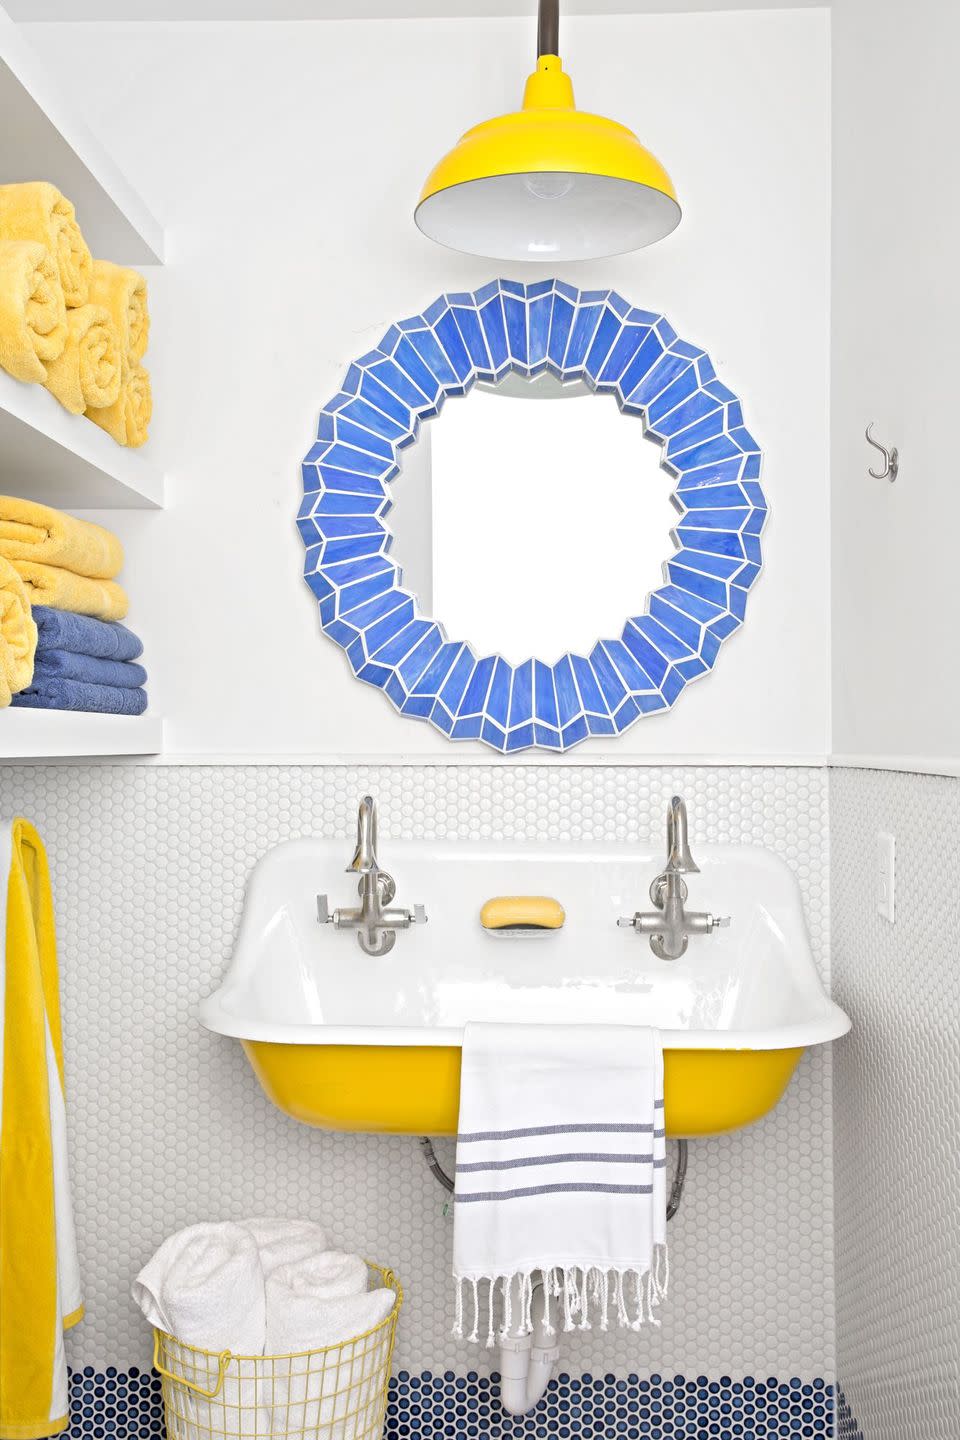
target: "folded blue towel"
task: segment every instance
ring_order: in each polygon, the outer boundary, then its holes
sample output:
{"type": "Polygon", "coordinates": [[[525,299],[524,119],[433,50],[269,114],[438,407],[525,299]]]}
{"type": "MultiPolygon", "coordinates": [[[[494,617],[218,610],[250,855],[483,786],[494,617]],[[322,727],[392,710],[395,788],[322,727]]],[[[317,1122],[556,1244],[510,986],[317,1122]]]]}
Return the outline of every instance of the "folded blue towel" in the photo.
{"type": "Polygon", "coordinates": [[[89,683],[56,677],[35,677],[33,683],[26,689],[13,696],[10,705],[31,708],[94,712],[138,716],[147,709],[147,694],[143,688],[125,688],[89,683]]]}
{"type": "Polygon", "coordinates": [[[46,650],[61,650],[119,661],[134,660],[142,653],[143,647],[139,638],[124,626],[116,622],[107,622],[51,607],[33,605],[32,614],[38,630],[38,648],[46,650]]]}
{"type": "Polygon", "coordinates": [[[134,662],[103,659],[66,650],[50,649],[37,650],[34,671],[35,677],[60,678],[100,685],[111,685],[123,688],[135,688],[145,685],[147,673],[143,666],[134,662]]]}

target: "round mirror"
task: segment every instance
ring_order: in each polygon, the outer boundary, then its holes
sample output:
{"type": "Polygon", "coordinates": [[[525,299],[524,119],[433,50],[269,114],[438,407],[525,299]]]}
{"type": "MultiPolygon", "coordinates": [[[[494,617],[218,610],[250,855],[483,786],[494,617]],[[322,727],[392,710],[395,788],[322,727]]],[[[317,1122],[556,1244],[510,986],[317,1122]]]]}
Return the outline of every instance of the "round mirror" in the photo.
{"type": "Polygon", "coordinates": [[[625,424],[612,397],[596,397],[581,381],[565,385],[547,373],[532,380],[511,375],[495,386],[477,385],[466,401],[450,401],[407,456],[393,487],[394,503],[389,519],[395,538],[391,553],[424,611],[441,618],[448,633],[466,637],[478,653],[498,653],[515,666],[534,655],[551,666],[570,650],[588,654],[600,636],[617,633],[625,616],[642,611],[648,593],[663,581],[663,564],[678,515],[671,502],[673,480],[660,466],[659,447],[640,441],[641,426],[625,424]]]}
{"type": "Polygon", "coordinates": [[[307,551],[305,576],[319,602],[322,629],[344,648],[357,677],[383,690],[403,714],[429,720],[451,738],[479,739],[506,753],[535,745],[562,751],[588,736],[615,736],[644,715],[671,707],[687,683],[711,669],[722,642],[743,621],[747,593],[759,573],[766,504],[759,483],[761,452],[743,423],[740,402],[717,378],[706,352],[679,339],[663,316],[633,308],[613,291],[579,292],[563,282],[494,282],[473,294],[442,295],[427,311],[391,327],[378,346],[351,366],[341,390],[321,413],[317,441],[303,461],[304,499],[298,523],[307,551]]]}

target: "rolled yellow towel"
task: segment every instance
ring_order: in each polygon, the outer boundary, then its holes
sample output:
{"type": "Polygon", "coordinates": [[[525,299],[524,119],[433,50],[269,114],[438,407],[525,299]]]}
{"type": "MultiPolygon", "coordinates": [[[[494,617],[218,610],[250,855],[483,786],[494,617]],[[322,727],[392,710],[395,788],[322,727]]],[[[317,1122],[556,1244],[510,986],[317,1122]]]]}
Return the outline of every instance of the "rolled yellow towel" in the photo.
{"type": "Polygon", "coordinates": [[[112,405],[100,408],[90,408],[85,412],[88,418],[109,433],[118,444],[133,447],[143,446],[148,436],[148,428],[152,413],[152,397],[149,373],[142,365],[134,364],[126,372],[122,378],[118,397],[112,405]]]}
{"type": "Polygon", "coordinates": [[[150,322],[147,301],[147,283],[144,277],[134,270],[95,258],[93,264],[90,285],[90,302],[103,306],[109,311],[115,327],[122,356],[131,365],[143,358],[147,348],[150,322]]]}
{"type": "Polygon", "coordinates": [[[127,615],[128,599],[122,587],[113,580],[88,578],[62,568],[27,560],[17,560],[10,562],[23,581],[32,604],[48,606],[104,620],[121,620],[127,615]]]}
{"type": "Polygon", "coordinates": [[[8,706],[12,696],[29,686],[33,678],[34,660],[37,642],[37,628],[32,618],[30,600],[23,581],[9,562],[0,557],[0,708],[8,706]]]}
{"type": "Polygon", "coordinates": [[[113,579],[122,568],[124,556],[120,540],[109,530],[56,509],[16,496],[0,495],[0,556],[12,563],[26,560],[46,565],[53,565],[80,575],[97,579],[113,579]]]}
{"type": "Polygon", "coordinates": [[[45,362],[55,361],[64,351],[67,335],[63,294],[54,260],[41,244],[28,241],[0,241],[0,365],[17,379],[29,383],[44,383],[46,377],[45,362]]]}
{"type": "Polygon", "coordinates": [[[12,240],[29,240],[42,243],[51,254],[57,266],[66,305],[76,307],[87,303],[93,261],[77,222],[73,204],[50,182],[34,181],[0,186],[0,237],[12,240]]]}
{"type": "Polygon", "coordinates": [[[58,359],[46,365],[46,387],[68,411],[74,414],[83,414],[88,407],[109,406],[115,402],[120,391],[122,364],[115,330],[108,309],[92,303],[66,311],[67,337],[63,352],[58,359]]]}

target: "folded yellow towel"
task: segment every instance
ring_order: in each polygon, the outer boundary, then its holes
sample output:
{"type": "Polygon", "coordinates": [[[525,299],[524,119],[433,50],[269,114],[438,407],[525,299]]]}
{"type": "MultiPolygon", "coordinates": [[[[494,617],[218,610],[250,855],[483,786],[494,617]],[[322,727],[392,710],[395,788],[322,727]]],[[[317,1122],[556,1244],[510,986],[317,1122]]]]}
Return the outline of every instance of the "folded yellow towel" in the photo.
{"type": "Polygon", "coordinates": [[[71,307],[87,304],[92,266],[92,258],[75,217],[74,207],[53,184],[41,181],[0,185],[0,237],[12,240],[29,240],[42,243],[51,254],[57,266],[66,304],[71,307]]]}
{"type": "Polygon", "coordinates": [[[0,1275],[0,1438],[22,1440],[53,1435],[65,1429],[69,1418],[68,1377],[63,1332],[82,1319],[83,1306],[69,1185],[65,1080],[54,917],[48,864],[42,841],[33,826],[19,816],[0,825],[0,974],[6,979],[0,996],[0,1275]]]}
{"type": "Polygon", "coordinates": [[[100,408],[90,408],[85,412],[88,418],[110,434],[117,444],[134,447],[144,445],[148,435],[148,428],[152,413],[152,397],[149,373],[142,365],[136,363],[128,368],[122,379],[118,397],[112,405],[100,408]]]}
{"type": "Polygon", "coordinates": [[[113,579],[122,568],[124,556],[120,540],[109,530],[61,511],[21,497],[0,495],[0,556],[11,562],[26,560],[59,567],[95,579],[113,579]]]}
{"type": "Polygon", "coordinates": [[[54,260],[41,244],[28,241],[0,240],[0,365],[18,380],[29,383],[44,383],[46,376],[44,362],[55,361],[63,352],[67,336],[63,294],[54,260]]]}
{"type": "Polygon", "coordinates": [[[17,560],[11,562],[24,583],[32,604],[48,606],[104,620],[122,620],[128,613],[128,597],[122,587],[114,581],[85,577],[63,568],[27,560],[17,560]]]}
{"type": "Polygon", "coordinates": [[[26,688],[32,682],[38,629],[32,618],[29,596],[22,580],[9,562],[0,557],[0,708],[8,706],[13,695],[26,688]]]}
{"type": "Polygon", "coordinates": [[[107,406],[115,402],[120,391],[122,364],[115,329],[108,311],[104,306],[90,304],[66,311],[67,337],[63,352],[58,359],[46,365],[46,387],[66,409],[75,414],[83,414],[88,407],[107,406]]]}
{"type": "Polygon", "coordinates": [[[150,322],[147,304],[147,281],[135,270],[101,260],[94,259],[90,284],[90,302],[103,306],[109,311],[117,333],[121,354],[130,365],[141,360],[147,349],[150,322]]]}

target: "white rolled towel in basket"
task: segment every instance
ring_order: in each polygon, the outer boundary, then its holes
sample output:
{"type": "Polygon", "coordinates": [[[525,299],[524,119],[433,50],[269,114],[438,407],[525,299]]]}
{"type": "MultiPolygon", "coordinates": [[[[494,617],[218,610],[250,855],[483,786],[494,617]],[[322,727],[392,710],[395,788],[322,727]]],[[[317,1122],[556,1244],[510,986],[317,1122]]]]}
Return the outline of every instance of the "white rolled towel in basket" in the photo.
{"type": "Polygon", "coordinates": [[[263,1354],[266,1330],[265,1280],[257,1242],[247,1227],[229,1222],[194,1224],[166,1239],[132,1284],[132,1295],[151,1324],[187,1344],[211,1351],[230,1350],[235,1353],[263,1354]]]}
{"type": "MultiPolygon", "coordinates": [[[[132,1294],[150,1323],[182,1343],[207,1351],[262,1355],[266,1331],[265,1279],[256,1238],[245,1225],[221,1222],[192,1225],[166,1239],[132,1284],[132,1294]]],[[[269,1434],[271,1417],[255,1377],[238,1378],[229,1366],[222,1376],[212,1360],[203,1371],[191,1357],[183,1379],[210,1390],[222,1378],[219,1394],[209,1400],[184,1386],[177,1389],[175,1430],[183,1435],[240,1436],[269,1434]]]]}
{"type": "Polygon", "coordinates": [[[166,1240],[133,1282],[132,1294],[150,1323],[186,1346],[213,1353],[205,1362],[186,1350],[176,1396],[170,1440],[195,1440],[195,1436],[258,1437],[320,1431],[325,1440],[350,1440],[366,1433],[382,1397],[383,1375],[391,1334],[389,1326],[366,1340],[355,1341],[387,1320],[397,1299],[391,1288],[368,1289],[368,1266],[359,1256],[327,1250],[325,1232],[311,1221],[256,1220],[193,1225],[166,1240]],[[223,1368],[215,1357],[226,1350],[234,1357],[223,1368]],[[217,1392],[206,1398],[196,1387],[217,1392]]]}
{"type": "Polygon", "coordinates": [[[268,1277],[280,1267],[309,1260],[327,1250],[328,1244],[326,1234],[321,1226],[311,1221],[270,1218],[255,1218],[239,1222],[252,1236],[256,1244],[264,1277],[268,1277]]]}
{"type": "MultiPolygon", "coordinates": [[[[210,1352],[259,1357],[264,1354],[266,1338],[266,1279],[277,1270],[309,1263],[324,1252],[327,1242],[323,1228],[310,1221],[257,1218],[241,1222],[204,1222],[186,1228],[166,1239],[132,1284],[132,1295],[151,1324],[183,1343],[210,1352]]],[[[233,1361],[226,1368],[218,1395],[209,1400],[184,1387],[177,1398],[184,1421],[202,1432],[239,1436],[269,1434],[276,1391],[266,1366],[233,1361]]],[[[212,1390],[220,1372],[212,1361],[207,1372],[183,1377],[212,1390]]]]}
{"type": "Polygon", "coordinates": [[[283,1265],[266,1278],[267,1355],[293,1355],[289,1362],[276,1362],[272,1431],[276,1435],[318,1430],[331,1440],[350,1440],[367,1429],[371,1407],[376,1405],[380,1391],[384,1347],[390,1343],[387,1332],[357,1343],[349,1343],[381,1324],[390,1315],[396,1299],[392,1289],[368,1289],[368,1267],[359,1257],[330,1251],[304,1263],[283,1265]],[[327,1349],[327,1355],[304,1354],[327,1349]]]}

